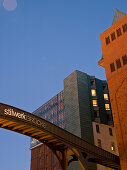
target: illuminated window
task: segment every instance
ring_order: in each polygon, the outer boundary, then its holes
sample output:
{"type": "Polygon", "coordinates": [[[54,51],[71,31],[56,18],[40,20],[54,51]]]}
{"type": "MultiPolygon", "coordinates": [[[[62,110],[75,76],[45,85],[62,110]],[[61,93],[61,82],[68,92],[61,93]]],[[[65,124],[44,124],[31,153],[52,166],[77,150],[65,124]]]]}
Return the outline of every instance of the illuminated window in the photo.
{"type": "Polygon", "coordinates": [[[110,110],[110,105],[109,104],[105,104],[105,108],[106,110],[110,110]]]}
{"type": "Polygon", "coordinates": [[[108,99],[108,94],[104,94],[104,100],[108,100],[109,98],[108,99]]]}
{"type": "Polygon", "coordinates": [[[102,148],[100,147],[102,147],[101,143],[101,139],[97,139],[98,145],[98,147],[102,148]]]}
{"type": "Polygon", "coordinates": [[[94,96],[96,96],[96,90],[94,89],[91,90],[91,95],[94,96]]]}
{"type": "Polygon", "coordinates": [[[115,34],[115,32],[111,34],[111,37],[112,41],[116,39],[115,34]]]}
{"type": "Polygon", "coordinates": [[[118,38],[121,34],[122,36],[121,29],[122,28],[120,28],[116,30],[117,34],[117,36],[118,38]]]}
{"type": "Polygon", "coordinates": [[[99,125],[96,124],[96,132],[99,133],[100,133],[100,130],[99,125]]]}
{"type": "Polygon", "coordinates": [[[115,151],[115,143],[113,141],[111,144],[111,150],[114,151],[115,151]]]}
{"type": "Polygon", "coordinates": [[[98,106],[97,100],[92,100],[93,102],[93,106],[98,106]]]}
{"type": "Polygon", "coordinates": [[[105,38],[106,44],[107,46],[110,42],[110,40],[109,36],[105,38]]]}

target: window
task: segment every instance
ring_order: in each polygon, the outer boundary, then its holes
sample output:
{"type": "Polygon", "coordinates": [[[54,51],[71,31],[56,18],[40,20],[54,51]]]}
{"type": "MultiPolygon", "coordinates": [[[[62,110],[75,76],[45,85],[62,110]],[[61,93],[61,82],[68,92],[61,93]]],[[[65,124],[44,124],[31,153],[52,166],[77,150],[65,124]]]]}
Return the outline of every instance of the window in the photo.
{"type": "Polygon", "coordinates": [[[113,142],[111,142],[111,150],[114,151],[115,151],[115,143],[113,142]]]}
{"type": "Polygon", "coordinates": [[[42,152],[42,148],[40,146],[40,154],[42,152]]]}
{"type": "Polygon", "coordinates": [[[98,147],[102,148],[100,147],[102,147],[101,143],[101,139],[97,139],[98,145],[98,147]]]}
{"type": "Polygon", "coordinates": [[[107,114],[107,117],[108,121],[113,121],[112,115],[111,114],[107,114]]]}
{"type": "Polygon", "coordinates": [[[101,115],[99,115],[99,110],[94,110],[94,117],[97,118],[101,115]]]}
{"type": "Polygon", "coordinates": [[[100,129],[98,124],[96,124],[96,132],[99,133],[100,133],[100,129]]]}
{"type": "Polygon", "coordinates": [[[92,100],[93,104],[93,106],[98,106],[97,100],[92,100]]]}
{"type": "Polygon", "coordinates": [[[110,40],[109,36],[105,38],[106,44],[107,46],[110,42],[110,40]]]}
{"type": "Polygon", "coordinates": [[[127,30],[127,24],[123,24],[125,25],[122,25],[123,31],[124,32],[126,32],[127,30]]]}
{"type": "Polygon", "coordinates": [[[107,90],[108,88],[107,89],[107,84],[103,84],[103,90],[107,90]]]}
{"type": "Polygon", "coordinates": [[[122,35],[121,30],[121,28],[120,28],[116,30],[117,34],[117,38],[118,37],[122,35]]]}
{"type": "Polygon", "coordinates": [[[116,62],[117,69],[119,69],[121,67],[121,63],[120,59],[117,59],[116,62]]]}
{"type": "Polygon", "coordinates": [[[96,96],[96,90],[94,89],[91,90],[91,95],[94,96],[96,96]]]}
{"type": "Polygon", "coordinates": [[[106,110],[110,110],[110,105],[109,104],[105,104],[105,108],[106,110]]]}
{"type": "Polygon", "coordinates": [[[109,128],[109,132],[110,136],[113,136],[112,128],[109,128]]]}
{"type": "Polygon", "coordinates": [[[123,57],[122,55],[123,65],[127,64],[127,55],[124,55],[123,57]]]}
{"type": "Polygon", "coordinates": [[[56,165],[56,155],[54,155],[54,162],[56,165]]]}
{"type": "Polygon", "coordinates": [[[111,34],[111,37],[112,41],[116,39],[115,34],[115,32],[111,34]]]}
{"type": "Polygon", "coordinates": [[[40,157],[40,166],[41,168],[42,161],[40,157]]]}
{"type": "Polygon", "coordinates": [[[46,162],[48,165],[48,155],[46,155],[46,162]]]}
{"type": "Polygon", "coordinates": [[[115,68],[114,63],[111,63],[110,66],[111,72],[115,71],[115,68]]]}
{"type": "Polygon", "coordinates": [[[95,80],[93,79],[89,80],[91,81],[91,85],[95,85],[95,80]]]}
{"type": "Polygon", "coordinates": [[[109,99],[108,94],[104,94],[104,100],[108,100],[109,99]]]}

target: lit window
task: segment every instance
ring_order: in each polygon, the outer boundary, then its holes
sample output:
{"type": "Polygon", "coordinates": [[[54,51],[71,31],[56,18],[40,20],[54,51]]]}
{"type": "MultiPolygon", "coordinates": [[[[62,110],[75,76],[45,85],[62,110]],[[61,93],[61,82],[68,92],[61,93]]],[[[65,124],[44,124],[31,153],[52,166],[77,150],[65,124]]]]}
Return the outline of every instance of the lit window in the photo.
{"type": "Polygon", "coordinates": [[[91,95],[94,96],[96,96],[96,90],[94,89],[91,90],[91,95]]]}
{"type": "Polygon", "coordinates": [[[100,133],[100,130],[99,125],[96,125],[96,132],[99,133],[100,133]]]}
{"type": "Polygon", "coordinates": [[[92,100],[93,102],[93,106],[98,106],[97,100],[92,100]]]}
{"type": "Polygon", "coordinates": [[[108,94],[104,94],[104,100],[108,100],[108,94]]]}
{"type": "Polygon", "coordinates": [[[105,104],[105,108],[106,110],[110,110],[110,105],[109,104],[105,104]]]}
{"type": "Polygon", "coordinates": [[[97,139],[98,145],[98,147],[102,148],[100,147],[102,147],[101,142],[101,140],[99,139],[97,139]]]}
{"type": "Polygon", "coordinates": [[[114,151],[115,151],[115,145],[113,141],[111,144],[111,150],[114,151]]]}

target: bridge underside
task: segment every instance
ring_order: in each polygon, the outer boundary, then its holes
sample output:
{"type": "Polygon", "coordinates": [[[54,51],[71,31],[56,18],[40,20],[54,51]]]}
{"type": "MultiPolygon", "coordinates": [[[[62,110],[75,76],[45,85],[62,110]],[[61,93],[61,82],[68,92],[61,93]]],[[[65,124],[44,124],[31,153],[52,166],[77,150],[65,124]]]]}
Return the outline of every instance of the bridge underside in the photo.
{"type": "Polygon", "coordinates": [[[49,122],[29,113],[13,107],[6,105],[2,104],[2,106],[0,106],[0,127],[6,129],[23,134],[36,139],[45,144],[52,150],[57,157],[60,162],[61,166],[63,170],[67,170],[68,165],[73,161],[74,161],[78,160],[83,168],[87,170],[88,170],[87,163],[88,162],[92,162],[96,163],[115,169],[120,169],[119,158],[116,156],[93,145],[89,144],[83,140],[74,135],[73,135],[66,131],[54,125],[49,122]],[[10,110],[10,107],[17,111],[21,113],[24,113],[30,117],[33,117],[33,119],[39,119],[39,120],[44,122],[46,126],[42,128],[37,125],[33,124],[33,122],[27,121],[20,118],[9,115],[7,115],[3,114],[4,110],[9,107],[10,110]],[[68,163],[67,155],[72,155],[72,161],[71,159],[68,163]],[[62,156],[61,158],[57,155],[57,151],[60,151],[62,156]]]}

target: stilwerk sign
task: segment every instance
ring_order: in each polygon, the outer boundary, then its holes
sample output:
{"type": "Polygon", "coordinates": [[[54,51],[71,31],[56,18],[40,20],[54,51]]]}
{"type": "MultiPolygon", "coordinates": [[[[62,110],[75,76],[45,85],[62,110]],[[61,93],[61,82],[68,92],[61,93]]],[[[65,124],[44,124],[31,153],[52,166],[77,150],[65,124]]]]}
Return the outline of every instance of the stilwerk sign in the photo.
{"type": "Polygon", "coordinates": [[[24,113],[22,113],[15,111],[13,110],[15,109],[9,108],[10,109],[7,108],[5,109],[4,110],[4,115],[8,115],[9,116],[18,118],[24,120],[28,122],[30,122],[43,128],[46,128],[46,124],[41,120],[38,119],[34,117],[33,119],[32,115],[31,117],[29,113],[29,115],[23,112],[24,113]]]}

